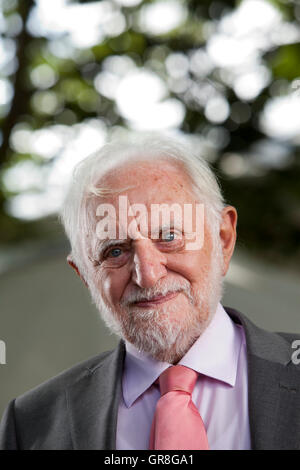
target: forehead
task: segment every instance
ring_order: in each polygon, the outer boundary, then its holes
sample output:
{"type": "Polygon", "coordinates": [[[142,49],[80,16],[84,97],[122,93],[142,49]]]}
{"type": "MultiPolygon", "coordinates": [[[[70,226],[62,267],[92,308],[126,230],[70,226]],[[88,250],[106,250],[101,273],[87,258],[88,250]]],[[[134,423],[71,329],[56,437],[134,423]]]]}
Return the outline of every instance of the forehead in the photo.
{"type": "Polygon", "coordinates": [[[145,236],[149,236],[149,230],[154,233],[161,227],[168,228],[170,223],[178,228],[184,228],[185,232],[195,231],[196,224],[198,200],[192,187],[192,182],[181,163],[177,164],[166,160],[136,161],[125,164],[106,173],[96,184],[97,189],[111,190],[115,193],[102,196],[94,196],[89,199],[90,209],[90,222],[89,231],[92,244],[99,248],[99,244],[103,245],[103,240],[122,239],[127,237],[132,238],[134,231],[129,230],[129,226],[132,219],[137,217],[138,229],[145,236]],[[142,205],[138,210],[138,214],[132,214],[128,208],[138,204],[142,205]],[[186,203],[192,211],[187,213],[190,223],[184,227],[185,220],[186,203]],[[163,215],[160,211],[164,204],[168,207],[163,215]],[[126,201],[125,205],[120,201],[122,195],[126,201]]]}
{"type": "Polygon", "coordinates": [[[97,188],[105,187],[117,192],[105,196],[97,197],[95,202],[99,203],[104,202],[118,206],[118,197],[121,195],[126,195],[131,203],[142,203],[146,205],[156,202],[179,202],[195,200],[195,195],[192,189],[192,183],[180,162],[172,162],[162,159],[163,160],[145,161],[132,161],[110,171],[97,182],[97,188]]]}

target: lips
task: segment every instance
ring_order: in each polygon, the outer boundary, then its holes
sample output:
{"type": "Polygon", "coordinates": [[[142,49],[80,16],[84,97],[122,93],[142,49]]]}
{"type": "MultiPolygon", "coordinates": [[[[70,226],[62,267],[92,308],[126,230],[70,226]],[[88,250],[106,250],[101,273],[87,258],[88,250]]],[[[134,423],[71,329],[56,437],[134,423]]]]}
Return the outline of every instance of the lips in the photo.
{"type": "Polygon", "coordinates": [[[137,302],[134,303],[134,305],[142,307],[160,304],[168,301],[172,299],[178,295],[178,292],[173,292],[164,296],[160,296],[154,297],[148,300],[141,300],[137,302]]]}

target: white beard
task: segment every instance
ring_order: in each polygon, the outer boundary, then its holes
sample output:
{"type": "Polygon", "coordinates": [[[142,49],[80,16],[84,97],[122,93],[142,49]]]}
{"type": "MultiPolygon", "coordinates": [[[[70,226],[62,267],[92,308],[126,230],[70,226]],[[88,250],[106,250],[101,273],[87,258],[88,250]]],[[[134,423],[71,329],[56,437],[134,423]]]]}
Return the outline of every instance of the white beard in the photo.
{"type": "Polygon", "coordinates": [[[206,328],[212,319],[215,313],[223,292],[222,259],[221,248],[219,246],[212,255],[212,262],[209,270],[204,277],[204,281],[200,289],[192,294],[190,284],[187,280],[173,281],[163,286],[157,285],[150,289],[139,289],[138,293],[128,299],[120,305],[120,313],[112,311],[104,302],[98,288],[93,282],[89,283],[92,298],[108,328],[118,336],[134,345],[138,350],[150,355],[157,360],[174,364],[180,360],[206,328]],[[145,298],[150,298],[156,295],[164,295],[168,292],[179,290],[185,294],[189,302],[189,307],[186,312],[178,311],[183,308],[176,305],[176,301],[172,302],[172,308],[167,303],[153,309],[129,306],[128,303],[145,298]]]}

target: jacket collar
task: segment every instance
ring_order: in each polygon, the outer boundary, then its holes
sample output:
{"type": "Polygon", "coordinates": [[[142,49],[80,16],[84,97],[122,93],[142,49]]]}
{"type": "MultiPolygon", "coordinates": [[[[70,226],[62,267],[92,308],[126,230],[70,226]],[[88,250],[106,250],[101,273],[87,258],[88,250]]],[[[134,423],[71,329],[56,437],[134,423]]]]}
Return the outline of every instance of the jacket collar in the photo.
{"type": "Polygon", "coordinates": [[[289,345],[284,338],[279,335],[260,328],[253,323],[245,316],[236,310],[225,306],[225,309],[233,321],[242,325],[245,331],[248,355],[248,360],[250,360],[250,356],[254,355],[262,359],[283,365],[287,365],[290,361],[291,357],[291,351],[289,345]]]}

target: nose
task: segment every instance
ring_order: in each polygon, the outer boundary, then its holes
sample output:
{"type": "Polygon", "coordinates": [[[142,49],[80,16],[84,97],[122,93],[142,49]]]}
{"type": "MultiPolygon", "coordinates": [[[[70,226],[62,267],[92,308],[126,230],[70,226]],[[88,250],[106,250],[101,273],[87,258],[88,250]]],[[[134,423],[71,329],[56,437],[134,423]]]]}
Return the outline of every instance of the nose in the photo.
{"type": "Polygon", "coordinates": [[[158,280],[167,275],[167,270],[165,266],[167,262],[167,257],[156,248],[151,240],[147,239],[144,239],[135,241],[135,249],[133,258],[132,277],[132,281],[140,287],[143,288],[151,288],[156,284],[158,280]]]}

